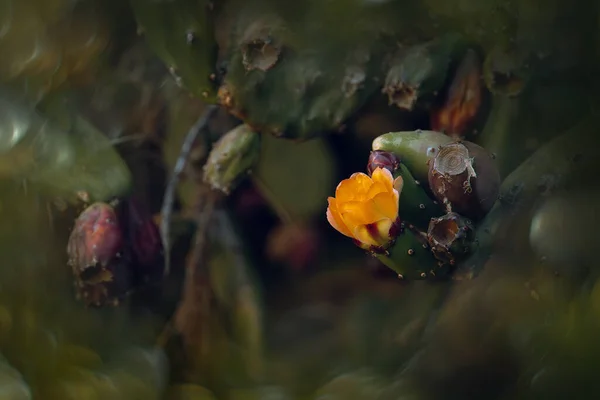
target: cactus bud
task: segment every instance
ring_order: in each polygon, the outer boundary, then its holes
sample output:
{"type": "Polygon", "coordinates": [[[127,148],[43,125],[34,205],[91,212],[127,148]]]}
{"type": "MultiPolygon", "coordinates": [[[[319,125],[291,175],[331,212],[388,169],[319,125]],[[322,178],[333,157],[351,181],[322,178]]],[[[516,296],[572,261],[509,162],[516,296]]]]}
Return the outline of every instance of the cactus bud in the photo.
{"type": "Polygon", "coordinates": [[[397,169],[399,165],[399,159],[393,154],[389,152],[383,151],[371,151],[368,161],[367,168],[369,175],[372,175],[374,171],[378,168],[384,168],[388,170],[393,173],[397,169]]]}
{"type": "Polygon", "coordinates": [[[438,150],[436,156],[429,162],[429,186],[437,200],[441,202],[454,211],[473,219],[479,219],[486,215],[498,197],[500,184],[500,175],[491,154],[481,147],[473,143],[467,141],[451,143],[443,146],[438,150]]]}
{"type": "Polygon", "coordinates": [[[204,167],[204,180],[214,188],[223,192],[229,194],[245,176],[256,163],[258,161],[260,150],[260,135],[252,130],[248,125],[242,124],[225,134],[214,146],[204,167]]]}
{"type": "Polygon", "coordinates": [[[462,138],[466,135],[467,131],[471,126],[480,109],[482,97],[481,69],[479,60],[476,54],[473,50],[469,50],[458,68],[448,91],[445,101],[441,107],[434,109],[431,115],[431,127],[433,130],[443,132],[451,137],[462,138]]]}
{"type": "Polygon", "coordinates": [[[430,222],[427,235],[428,241],[433,253],[439,261],[453,265],[459,260],[471,252],[474,236],[474,230],[470,221],[456,213],[452,212],[438,218],[433,218],[430,222]]]}
{"type": "Polygon", "coordinates": [[[392,153],[410,170],[415,179],[421,182],[427,182],[428,172],[428,161],[434,157],[439,147],[452,142],[451,138],[439,132],[429,131],[417,130],[415,131],[392,132],[380,136],[375,139],[372,144],[372,150],[377,151],[384,151],[392,153]]]}

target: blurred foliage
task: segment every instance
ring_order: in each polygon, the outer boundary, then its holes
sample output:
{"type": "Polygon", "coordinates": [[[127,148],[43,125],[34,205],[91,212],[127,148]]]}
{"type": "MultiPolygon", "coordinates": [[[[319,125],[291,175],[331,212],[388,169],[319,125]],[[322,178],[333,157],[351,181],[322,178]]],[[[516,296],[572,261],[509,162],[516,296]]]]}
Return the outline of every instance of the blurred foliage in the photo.
{"type": "MultiPolygon", "coordinates": [[[[600,292],[597,255],[598,72],[600,7],[593,1],[341,0],[289,2],[270,0],[0,0],[0,375],[0,399],[378,399],[554,399],[593,397],[600,389],[595,372],[600,364],[600,292]],[[426,140],[440,108],[456,116],[461,136],[494,153],[503,181],[497,203],[476,229],[478,251],[458,266],[453,281],[401,281],[378,260],[365,254],[325,223],[326,200],[340,180],[365,169],[373,141],[401,155],[404,191],[400,198],[400,216],[425,231],[430,217],[444,214],[430,198],[426,182],[431,149],[452,140],[438,133],[434,142],[426,140]],[[66,253],[68,238],[78,215],[92,202],[116,204],[138,199],[144,212],[120,215],[127,239],[136,224],[159,224],[167,185],[177,164],[185,163],[167,224],[170,228],[171,275],[133,287],[118,307],[87,308],[77,300],[66,253]],[[465,122],[453,107],[469,97],[455,95],[465,51],[473,55],[474,86],[481,92],[465,122]],[[229,196],[209,189],[202,171],[213,150],[214,171],[234,171],[229,196]],[[182,144],[211,102],[221,107],[196,134],[189,158],[181,160],[182,144]],[[252,131],[251,146],[237,142],[218,153],[229,132],[252,131]],[[403,141],[386,141],[388,132],[405,132],[403,141]]],[[[429,274],[430,254],[419,248],[412,272],[429,274]]],[[[144,267],[123,256],[119,268],[163,268],[162,261],[144,267]]],[[[411,233],[396,250],[404,256],[418,245],[411,233]]],[[[151,236],[127,245],[152,246],[151,236]]]]}

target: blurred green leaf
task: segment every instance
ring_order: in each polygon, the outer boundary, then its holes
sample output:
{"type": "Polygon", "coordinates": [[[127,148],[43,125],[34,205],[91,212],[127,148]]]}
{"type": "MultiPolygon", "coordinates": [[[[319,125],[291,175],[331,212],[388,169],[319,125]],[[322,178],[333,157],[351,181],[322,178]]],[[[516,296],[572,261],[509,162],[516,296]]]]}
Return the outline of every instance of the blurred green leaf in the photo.
{"type": "Polygon", "coordinates": [[[324,201],[330,193],[332,188],[335,184],[335,166],[333,158],[324,140],[318,139],[303,143],[295,143],[275,138],[265,135],[259,163],[255,170],[255,176],[264,186],[268,199],[278,203],[284,209],[295,219],[309,218],[316,214],[324,211],[324,201]]]}

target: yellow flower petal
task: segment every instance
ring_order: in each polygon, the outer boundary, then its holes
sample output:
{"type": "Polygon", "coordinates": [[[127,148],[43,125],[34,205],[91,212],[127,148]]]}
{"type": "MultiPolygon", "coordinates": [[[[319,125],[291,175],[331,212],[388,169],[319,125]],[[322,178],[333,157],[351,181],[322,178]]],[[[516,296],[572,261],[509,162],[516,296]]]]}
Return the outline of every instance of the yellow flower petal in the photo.
{"type": "Polygon", "coordinates": [[[354,231],[355,238],[362,243],[371,246],[384,246],[389,240],[389,232],[393,223],[388,219],[383,219],[369,225],[361,225],[356,227],[354,231]]]}
{"type": "Polygon", "coordinates": [[[332,197],[328,197],[328,206],[326,214],[328,222],[337,230],[344,235],[350,237],[354,237],[352,233],[348,228],[341,217],[338,210],[337,205],[336,199],[332,197]]]}
{"type": "MultiPolygon", "coordinates": [[[[341,182],[336,189],[335,197],[328,198],[329,205],[327,211],[327,219],[334,228],[346,236],[352,237],[363,244],[365,249],[371,246],[385,246],[390,242],[389,231],[398,216],[398,210],[399,190],[395,190],[393,174],[387,169],[377,168],[371,177],[363,173],[356,173],[341,182]]],[[[397,187],[401,190],[401,184],[397,187]]]]}
{"type": "Polygon", "coordinates": [[[348,226],[355,225],[364,225],[373,223],[387,217],[379,211],[372,201],[366,201],[362,202],[352,201],[354,202],[340,203],[339,206],[339,211],[344,221],[347,221],[348,226]]]}
{"type": "Polygon", "coordinates": [[[398,215],[399,210],[397,197],[392,193],[381,193],[375,196],[372,200],[375,206],[380,213],[390,220],[395,221],[398,215]]]}
{"type": "Polygon", "coordinates": [[[398,176],[393,182],[393,188],[400,193],[402,191],[404,183],[402,176],[398,176]]]}
{"type": "Polygon", "coordinates": [[[373,182],[376,182],[384,184],[387,190],[391,192],[394,179],[392,173],[388,169],[377,167],[372,174],[372,178],[373,182]]]}
{"type": "Polygon", "coordinates": [[[368,200],[373,198],[377,195],[381,193],[389,193],[389,191],[385,184],[380,182],[374,182],[371,186],[368,191],[365,195],[364,199],[360,199],[363,200],[368,200]]]}
{"type": "Polygon", "coordinates": [[[380,246],[380,244],[373,236],[366,225],[360,225],[355,228],[354,233],[355,239],[364,244],[368,246],[380,246]]]}

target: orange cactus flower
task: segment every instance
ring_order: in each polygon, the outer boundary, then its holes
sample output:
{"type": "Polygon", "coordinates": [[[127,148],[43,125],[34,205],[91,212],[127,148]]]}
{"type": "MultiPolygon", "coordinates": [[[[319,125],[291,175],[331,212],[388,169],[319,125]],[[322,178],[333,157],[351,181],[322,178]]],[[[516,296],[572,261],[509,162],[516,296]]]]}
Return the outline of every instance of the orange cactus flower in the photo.
{"type": "Polygon", "coordinates": [[[397,224],[399,207],[399,196],[402,184],[402,179],[398,178],[394,181],[392,173],[387,169],[377,167],[373,172],[371,177],[363,173],[355,173],[349,178],[344,180],[336,187],[335,197],[328,197],[327,220],[337,230],[344,235],[354,239],[358,246],[366,249],[383,248],[390,244],[394,237],[392,228],[397,224]]]}

